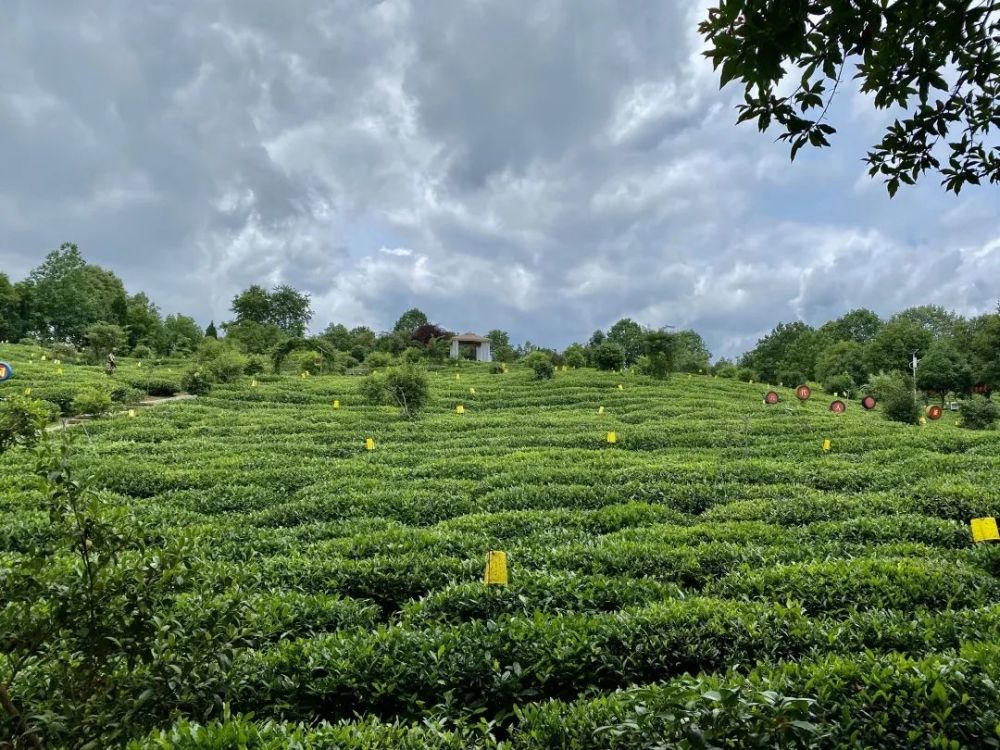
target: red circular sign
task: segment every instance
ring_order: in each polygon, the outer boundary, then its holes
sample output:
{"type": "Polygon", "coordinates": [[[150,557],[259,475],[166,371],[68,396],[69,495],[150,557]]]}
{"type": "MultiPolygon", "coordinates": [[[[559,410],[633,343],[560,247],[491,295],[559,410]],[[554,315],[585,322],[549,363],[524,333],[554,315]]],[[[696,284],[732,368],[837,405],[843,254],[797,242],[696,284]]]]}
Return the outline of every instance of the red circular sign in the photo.
{"type": "Polygon", "coordinates": [[[938,420],[942,415],[942,408],[937,405],[933,405],[928,407],[926,412],[929,419],[934,420],[938,420]]]}
{"type": "Polygon", "coordinates": [[[831,411],[838,414],[843,413],[846,409],[846,404],[840,400],[836,400],[831,403],[830,408],[831,411]]]}
{"type": "Polygon", "coordinates": [[[769,405],[776,405],[779,401],[779,397],[777,393],[773,391],[769,391],[765,396],[765,403],[769,405]]]}
{"type": "Polygon", "coordinates": [[[796,395],[798,399],[804,401],[809,399],[811,395],[811,390],[808,386],[803,384],[804,385],[799,385],[796,389],[796,395]]]}
{"type": "Polygon", "coordinates": [[[870,410],[876,407],[876,400],[873,396],[869,395],[862,398],[861,404],[865,410],[870,410]]]}

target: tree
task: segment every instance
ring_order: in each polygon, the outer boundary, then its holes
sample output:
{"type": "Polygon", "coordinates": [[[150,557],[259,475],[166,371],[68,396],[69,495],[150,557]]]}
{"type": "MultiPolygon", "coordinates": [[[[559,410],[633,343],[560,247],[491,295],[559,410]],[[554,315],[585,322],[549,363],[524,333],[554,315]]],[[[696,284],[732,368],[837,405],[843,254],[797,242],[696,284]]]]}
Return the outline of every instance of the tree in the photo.
{"type": "Polygon", "coordinates": [[[269,297],[270,307],[268,322],[275,325],[290,337],[303,337],[312,315],[310,304],[310,296],[306,293],[299,292],[288,284],[279,286],[273,290],[269,297]]]}
{"type": "Polygon", "coordinates": [[[444,329],[432,323],[426,323],[415,328],[411,333],[411,340],[419,343],[425,347],[429,346],[432,340],[444,339],[450,337],[450,333],[444,329]]]}
{"type": "Polygon", "coordinates": [[[252,285],[247,289],[235,296],[231,305],[231,309],[235,316],[235,323],[250,321],[263,325],[271,323],[271,301],[270,296],[264,288],[258,285],[252,285]]]}
{"type": "Polygon", "coordinates": [[[620,345],[610,341],[606,341],[594,349],[592,353],[592,360],[595,367],[600,370],[609,371],[614,371],[622,369],[625,364],[625,349],[620,345]]]}
{"type": "Polygon", "coordinates": [[[164,339],[164,344],[167,352],[172,354],[193,352],[205,337],[194,319],[188,316],[178,314],[167,316],[163,323],[164,339]]]}
{"type": "Polygon", "coordinates": [[[325,341],[336,350],[345,352],[350,350],[351,346],[351,335],[348,329],[342,324],[329,324],[320,336],[325,341]]]}
{"type": "Polygon", "coordinates": [[[91,361],[98,363],[103,361],[110,353],[123,350],[127,345],[127,339],[126,332],[120,326],[106,323],[98,323],[88,328],[85,335],[89,350],[91,361]]]}
{"type": "Polygon", "coordinates": [[[211,320],[209,324],[206,328],[204,334],[205,337],[216,339],[218,338],[218,333],[213,320],[211,320]]]}
{"type": "Polygon", "coordinates": [[[682,372],[708,372],[711,354],[701,336],[693,330],[681,330],[673,334],[675,345],[675,361],[673,369],[682,372]]]}
{"type": "Polygon", "coordinates": [[[874,338],[884,324],[877,314],[866,308],[858,308],[849,312],[837,319],[824,324],[819,330],[832,341],[851,341],[863,344],[868,342],[874,338]]]}
{"type": "Polygon", "coordinates": [[[957,192],[965,185],[1000,181],[1000,152],[987,141],[1000,119],[1000,50],[997,45],[1000,22],[994,0],[978,3],[955,0],[928,2],[889,2],[885,0],[802,0],[794,3],[769,0],[719,0],[699,27],[710,48],[704,53],[720,71],[720,82],[739,81],[744,89],[744,103],[739,106],[738,122],[755,120],[761,132],[775,125],[790,146],[792,159],[802,146],[826,147],[835,129],[825,118],[837,89],[856,79],[863,94],[871,95],[876,109],[908,109],[902,120],[896,118],[865,158],[871,176],[881,175],[891,197],[901,183],[912,184],[929,169],[938,172],[946,189],[957,192]]]}
{"type": "Polygon", "coordinates": [[[872,378],[872,393],[879,402],[885,418],[893,421],[897,421],[909,424],[916,424],[920,415],[920,409],[915,397],[911,379],[898,373],[877,375],[872,378]]]}
{"type": "Polygon", "coordinates": [[[847,375],[855,385],[862,385],[868,380],[868,372],[864,362],[864,346],[852,340],[841,340],[827,347],[822,351],[817,359],[815,375],[816,379],[824,383],[837,376],[847,375]]]}
{"type": "Polygon", "coordinates": [[[350,330],[351,342],[351,346],[350,350],[351,356],[359,362],[365,360],[368,354],[374,349],[377,336],[372,329],[364,326],[359,326],[350,330]]]}
{"type": "Polygon", "coordinates": [[[499,329],[493,329],[487,332],[486,337],[490,339],[492,357],[495,361],[510,362],[515,361],[516,357],[514,350],[510,343],[510,338],[506,331],[499,329]]]}
{"type": "Polygon", "coordinates": [[[577,343],[573,343],[563,352],[563,357],[567,365],[572,368],[576,369],[587,366],[587,353],[585,347],[577,343]]]}
{"type": "Polygon", "coordinates": [[[663,330],[652,330],[644,333],[642,342],[643,354],[648,358],[648,374],[657,379],[666,379],[674,368],[675,359],[678,349],[678,337],[663,330]]]}
{"type": "Polygon", "coordinates": [[[1000,391],[1000,310],[995,314],[985,315],[975,319],[974,331],[970,337],[970,347],[974,369],[973,375],[977,385],[984,385],[991,391],[1000,391]]]}
{"type": "Polygon", "coordinates": [[[624,351],[626,365],[633,365],[642,353],[643,347],[643,329],[639,324],[629,318],[625,318],[616,322],[609,330],[607,336],[607,341],[621,346],[624,351]]]}
{"type": "Polygon", "coordinates": [[[288,337],[276,325],[269,323],[259,323],[250,319],[240,322],[224,323],[223,328],[226,332],[226,340],[235,344],[248,354],[265,354],[288,337]]]}
{"type": "Polygon", "coordinates": [[[140,292],[128,298],[126,308],[126,318],[125,325],[129,348],[133,349],[141,343],[157,350],[161,349],[163,345],[163,325],[158,308],[145,294],[140,292]]]}
{"type": "Polygon", "coordinates": [[[972,384],[972,370],[966,357],[959,352],[951,341],[941,340],[932,344],[926,354],[919,363],[917,374],[917,385],[920,389],[938,394],[943,404],[946,394],[950,391],[958,393],[968,392],[972,384]]]}
{"type": "Polygon", "coordinates": [[[539,350],[535,350],[526,357],[524,362],[533,372],[534,379],[543,380],[552,378],[554,374],[554,364],[552,358],[548,352],[539,350]]]}
{"type": "Polygon", "coordinates": [[[17,292],[6,274],[0,273],[0,341],[18,341],[24,334],[24,327],[19,308],[19,300],[17,292]]]}
{"type": "Polygon", "coordinates": [[[929,331],[934,339],[941,339],[953,335],[957,326],[962,318],[940,306],[930,305],[925,305],[908,308],[891,317],[889,322],[898,321],[908,321],[916,324],[929,331]]]}
{"type": "Polygon", "coordinates": [[[114,274],[98,267],[86,264],[77,246],[71,243],[64,243],[59,249],[48,254],[42,264],[31,272],[27,281],[32,287],[33,328],[41,337],[58,341],[70,341],[78,345],[84,345],[86,328],[98,322],[106,322],[124,326],[127,301],[124,285],[114,274]]]}
{"type": "Polygon", "coordinates": [[[416,308],[412,308],[402,314],[393,327],[393,331],[409,336],[415,329],[428,323],[428,317],[420,310],[416,308]]]}
{"type": "Polygon", "coordinates": [[[808,377],[814,374],[816,359],[822,346],[822,340],[815,337],[816,331],[802,321],[796,321],[789,324],[780,323],[767,335],[758,341],[754,349],[744,354],[739,361],[740,366],[752,369],[757,373],[757,377],[767,382],[778,382],[780,372],[795,370],[808,377]],[[796,346],[796,343],[801,336],[806,338],[796,346]]]}
{"type": "Polygon", "coordinates": [[[866,348],[864,358],[868,373],[889,372],[896,371],[905,373],[911,370],[912,353],[916,350],[918,358],[928,350],[933,338],[930,331],[918,324],[906,319],[896,319],[886,323],[872,342],[866,348]]]}

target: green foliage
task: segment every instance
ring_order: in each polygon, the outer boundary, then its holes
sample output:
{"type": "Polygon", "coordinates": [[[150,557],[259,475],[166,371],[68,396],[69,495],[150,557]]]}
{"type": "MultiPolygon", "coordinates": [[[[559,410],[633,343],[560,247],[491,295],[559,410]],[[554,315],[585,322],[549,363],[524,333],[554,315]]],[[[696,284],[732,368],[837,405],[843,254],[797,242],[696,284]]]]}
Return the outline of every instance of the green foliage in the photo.
{"type": "Polygon", "coordinates": [[[77,415],[89,415],[95,417],[99,417],[109,413],[113,405],[110,393],[106,389],[93,387],[84,390],[77,394],[72,403],[72,414],[77,415]]]}
{"type": "MultiPolygon", "coordinates": [[[[674,368],[675,362],[682,340],[664,330],[658,331],[646,331],[643,336],[642,343],[643,354],[646,360],[643,372],[657,379],[667,379],[674,368]]],[[[696,361],[690,357],[691,352],[687,350],[686,354],[688,363],[696,361]]],[[[690,336],[683,340],[686,341],[685,348],[690,349],[690,336]]],[[[704,363],[707,365],[707,350],[704,363]]]]}
{"type": "Polygon", "coordinates": [[[393,364],[394,360],[391,354],[385,352],[373,351],[365,358],[364,363],[369,373],[379,369],[384,369],[393,364]]]}
{"type": "Polygon", "coordinates": [[[181,387],[183,391],[189,394],[199,396],[208,394],[212,388],[212,381],[208,374],[199,367],[192,367],[185,372],[181,380],[181,387]]]}
{"type": "Polygon", "coordinates": [[[16,445],[32,446],[41,438],[46,424],[55,416],[42,401],[18,395],[10,395],[0,401],[0,455],[16,445]]]}
{"type": "Polygon", "coordinates": [[[643,351],[643,340],[644,334],[642,326],[627,317],[616,322],[608,331],[606,341],[620,346],[624,353],[625,365],[631,365],[636,362],[643,351]]]}
{"type": "Polygon", "coordinates": [[[199,368],[211,382],[222,383],[236,382],[242,375],[247,362],[247,358],[224,343],[213,339],[205,339],[202,344],[196,356],[199,368]]]}
{"type": "Polygon", "coordinates": [[[871,373],[884,372],[910,372],[912,353],[916,350],[918,357],[925,355],[934,338],[931,332],[919,324],[907,319],[894,319],[885,324],[877,335],[866,348],[864,357],[867,370],[871,373]]]}
{"type": "Polygon", "coordinates": [[[744,87],[744,103],[739,106],[738,122],[755,121],[762,132],[775,125],[780,131],[778,138],[790,143],[792,159],[802,146],[828,147],[828,137],[837,131],[825,119],[834,94],[851,80],[857,80],[860,92],[871,95],[876,109],[899,108],[905,113],[886,128],[884,136],[865,156],[871,176],[882,176],[891,197],[902,183],[913,184],[924,173],[936,170],[946,188],[957,193],[964,185],[1000,181],[1000,161],[989,141],[999,115],[993,86],[1000,75],[1000,60],[994,47],[1000,24],[992,6],[960,3],[942,5],[888,4],[878,0],[786,7],[757,4],[748,0],[730,0],[713,7],[698,28],[710,46],[705,53],[720,72],[721,85],[735,79],[744,87]],[[787,86],[786,74],[794,76],[796,87],[787,86]],[[943,153],[937,149],[939,142],[948,144],[943,153]]]}
{"type": "Polygon", "coordinates": [[[778,382],[790,387],[794,387],[801,384],[805,383],[808,379],[804,373],[798,370],[790,369],[788,370],[783,370],[778,372],[778,382]]]}
{"type": "Polygon", "coordinates": [[[539,351],[534,351],[525,358],[524,362],[533,372],[534,379],[539,380],[551,379],[554,374],[555,367],[551,357],[547,352],[539,351]]]}
{"type": "Polygon", "coordinates": [[[959,403],[959,410],[961,421],[961,426],[969,429],[980,430],[992,429],[1000,416],[1000,409],[995,402],[980,395],[976,395],[959,403]]]}
{"type": "Polygon", "coordinates": [[[573,344],[565,350],[564,355],[565,361],[568,366],[575,369],[587,366],[587,350],[581,345],[577,344],[573,344]]]}
{"type": "Polygon", "coordinates": [[[407,364],[366,376],[360,385],[360,392],[369,403],[377,405],[393,405],[398,407],[402,416],[407,419],[416,417],[426,405],[430,394],[429,383],[425,372],[412,364],[407,364]]]}
{"type": "Polygon", "coordinates": [[[204,335],[205,337],[217,339],[218,337],[218,333],[213,319],[208,325],[205,330],[204,335]]]}
{"type": "Polygon", "coordinates": [[[819,330],[832,342],[851,342],[859,344],[865,344],[873,339],[884,324],[877,314],[867,308],[859,308],[850,311],[834,321],[830,321],[822,326],[819,330]]]}
{"type": "Polygon", "coordinates": [[[246,363],[244,366],[244,374],[248,376],[258,375],[264,372],[266,368],[265,361],[263,358],[257,355],[251,355],[247,357],[246,363]]]}
{"type": "Polygon", "coordinates": [[[766,336],[758,341],[754,349],[744,354],[739,361],[740,366],[753,370],[756,374],[755,378],[764,382],[779,382],[782,373],[799,374],[808,379],[814,374],[816,361],[825,341],[823,336],[800,320],[790,324],[780,323],[766,336]]]}
{"type": "Polygon", "coordinates": [[[128,339],[128,347],[134,350],[140,344],[147,347],[162,350],[164,346],[163,331],[163,326],[158,307],[142,292],[128,297],[126,305],[125,327],[128,339]]]}
{"type": "Polygon", "coordinates": [[[855,388],[854,380],[850,375],[846,374],[834,375],[827,378],[823,383],[823,388],[826,393],[833,394],[841,394],[847,397],[853,397],[855,388]]]}
{"type": "Polygon", "coordinates": [[[408,337],[413,331],[421,326],[428,324],[428,320],[427,315],[417,308],[412,308],[401,315],[394,325],[392,331],[404,334],[408,337]]]}
{"type": "Polygon", "coordinates": [[[609,341],[605,341],[592,350],[592,360],[595,367],[600,370],[609,371],[616,371],[623,368],[626,360],[625,351],[621,345],[609,341]]]}
{"type": "Polygon", "coordinates": [[[864,350],[862,345],[853,340],[842,340],[827,347],[818,355],[815,372],[817,379],[824,383],[833,378],[846,374],[852,381],[853,385],[861,385],[867,382],[868,374],[864,361],[864,350]]]}
{"type": "Polygon", "coordinates": [[[144,344],[140,344],[133,349],[131,356],[137,359],[146,360],[153,358],[153,353],[152,349],[144,344]]]}
{"type": "Polygon", "coordinates": [[[512,363],[517,359],[513,348],[510,342],[509,333],[500,329],[492,329],[486,333],[485,337],[491,340],[491,352],[494,361],[512,363]]]}
{"type": "Polygon", "coordinates": [[[920,416],[920,407],[917,401],[912,388],[912,381],[900,375],[882,374],[871,379],[871,391],[878,401],[882,411],[887,419],[910,424],[916,424],[920,416]]]}
{"type": "Polygon", "coordinates": [[[691,373],[704,373],[709,371],[711,354],[700,334],[693,330],[680,330],[673,334],[674,340],[674,364],[672,368],[677,371],[691,373]]]}
{"type": "Polygon", "coordinates": [[[193,318],[183,315],[168,315],[163,323],[162,344],[164,353],[175,355],[182,355],[189,354],[197,349],[204,336],[199,326],[193,318]]]}
{"type": "Polygon", "coordinates": [[[127,343],[126,333],[119,325],[101,323],[90,326],[86,331],[85,336],[91,363],[101,363],[111,352],[119,352],[124,349],[127,343]]]}
{"type": "Polygon", "coordinates": [[[938,394],[942,400],[948,392],[963,393],[968,392],[972,385],[972,370],[966,358],[948,340],[941,340],[933,343],[926,354],[919,362],[917,372],[917,384],[920,389],[938,394]]]}

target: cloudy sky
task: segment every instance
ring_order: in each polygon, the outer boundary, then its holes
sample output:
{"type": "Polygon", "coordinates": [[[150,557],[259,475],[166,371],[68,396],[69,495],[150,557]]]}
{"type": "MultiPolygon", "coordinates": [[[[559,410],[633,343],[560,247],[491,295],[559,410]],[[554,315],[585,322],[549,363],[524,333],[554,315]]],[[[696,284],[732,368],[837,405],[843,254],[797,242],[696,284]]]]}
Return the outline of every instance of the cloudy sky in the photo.
{"type": "Polygon", "coordinates": [[[860,160],[886,121],[859,95],[845,91],[832,109],[835,148],[788,160],[785,146],[734,122],[735,88],[720,91],[695,29],[706,4],[675,0],[391,1],[271,0],[98,0],[94,2],[7,0],[0,32],[0,270],[19,279],[63,241],[77,242],[89,260],[117,271],[131,291],[146,290],[165,312],[186,312],[204,322],[226,319],[232,294],[252,283],[290,283],[312,294],[317,332],[332,321],[386,328],[407,307],[418,306],[443,326],[463,330],[509,329],[514,340],[561,347],[627,315],[649,326],[673,325],[700,330],[716,356],[739,353],[780,320],[824,321],[853,307],[868,306],[885,315],[911,304],[937,303],[967,314],[990,309],[1000,294],[1000,188],[972,188],[959,197],[944,193],[933,177],[889,200],[880,184],[870,181],[860,160]]]}

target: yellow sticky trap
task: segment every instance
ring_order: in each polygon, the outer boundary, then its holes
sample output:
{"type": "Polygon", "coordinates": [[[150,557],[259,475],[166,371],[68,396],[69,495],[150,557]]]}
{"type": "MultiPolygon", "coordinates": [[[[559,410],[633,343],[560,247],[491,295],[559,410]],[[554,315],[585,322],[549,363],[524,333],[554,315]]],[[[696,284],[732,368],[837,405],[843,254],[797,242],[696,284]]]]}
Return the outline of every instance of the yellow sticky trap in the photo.
{"type": "Polygon", "coordinates": [[[607,432],[607,443],[612,444],[617,443],[617,436],[616,432],[607,432]]]}
{"type": "Polygon", "coordinates": [[[135,417],[136,413],[134,409],[129,409],[128,412],[128,417],[133,418],[131,417],[135,417]]]}
{"type": "Polygon", "coordinates": [[[61,376],[64,375],[64,371],[61,367],[57,370],[57,374],[61,376]]]}
{"type": "Polygon", "coordinates": [[[30,396],[32,392],[32,389],[29,387],[24,390],[24,395],[26,396],[30,396]]]}
{"type": "Polygon", "coordinates": [[[568,370],[568,366],[566,365],[564,365],[561,367],[561,371],[565,371],[564,372],[568,370]]]}
{"type": "Polygon", "coordinates": [[[623,385],[624,384],[618,384],[618,390],[624,390],[623,385]]]}
{"type": "Polygon", "coordinates": [[[753,379],[749,379],[749,384],[753,384],[754,382],[754,380],[753,379]]]}
{"type": "Polygon", "coordinates": [[[456,373],[455,378],[457,380],[461,379],[460,378],[460,374],[458,373],[456,373]]]}
{"type": "Polygon", "coordinates": [[[475,388],[470,386],[469,391],[471,395],[475,395],[476,393],[475,388]]]}
{"type": "Polygon", "coordinates": [[[487,555],[486,564],[484,575],[484,583],[487,585],[508,585],[508,574],[506,553],[502,551],[489,551],[487,555]]]}
{"type": "Polygon", "coordinates": [[[47,359],[46,355],[42,355],[41,357],[41,361],[46,361],[47,359]]]}
{"type": "Polygon", "coordinates": [[[599,406],[598,412],[599,414],[603,414],[604,412],[604,406],[602,405],[603,406],[599,406]]]}
{"type": "Polygon", "coordinates": [[[824,439],[822,446],[823,451],[830,451],[831,447],[831,441],[828,439],[824,439]]]}
{"type": "Polygon", "coordinates": [[[978,518],[973,518],[970,523],[973,542],[978,543],[993,541],[1000,541],[1000,534],[994,517],[982,517],[978,518]]]}
{"type": "Polygon", "coordinates": [[[458,414],[464,414],[465,410],[463,405],[460,404],[456,406],[455,411],[458,414]]]}
{"type": "Polygon", "coordinates": [[[304,378],[303,379],[306,377],[306,373],[305,372],[301,372],[303,373],[300,373],[300,378],[304,378]]]}
{"type": "Polygon", "coordinates": [[[691,379],[692,377],[692,375],[690,374],[688,374],[688,379],[691,379]]]}
{"type": "Polygon", "coordinates": [[[256,388],[257,386],[257,382],[254,378],[251,382],[251,387],[256,388]]]}
{"type": "Polygon", "coordinates": [[[339,400],[334,400],[332,405],[333,409],[338,409],[340,408],[340,404],[339,400]]]}
{"type": "Polygon", "coordinates": [[[142,364],[141,362],[138,362],[136,366],[138,367],[136,368],[141,368],[142,364]]]}
{"type": "Polygon", "coordinates": [[[375,450],[375,443],[374,439],[370,437],[366,439],[365,444],[366,450],[371,451],[375,450]]]}
{"type": "Polygon", "coordinates": [[[925,417],[921,416],[919,419],[919,424],[921,427],[926,425],[926,421],[927,421],[925,417]]]}

